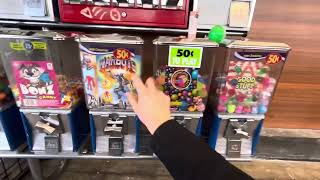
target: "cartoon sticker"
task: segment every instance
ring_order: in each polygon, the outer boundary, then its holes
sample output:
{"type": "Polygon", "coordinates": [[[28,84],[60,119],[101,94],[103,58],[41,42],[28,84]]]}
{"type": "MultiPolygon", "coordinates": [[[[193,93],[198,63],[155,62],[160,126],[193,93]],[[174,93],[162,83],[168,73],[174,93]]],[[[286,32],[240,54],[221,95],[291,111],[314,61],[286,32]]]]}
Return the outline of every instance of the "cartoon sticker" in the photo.
{"type": "Polygon", "coordinates": [[[17,86],[19,90],[19,94],[22,102],[22,105],[30,107],[61,107],[60,99],[60,95],[57,82],[56,80],[56,76],[52,62],[46,61],[13,61],[13,71],[16,81],[17,86]]]}
{"type": "Polygon", "coordinates": [[[133,89],[132,80],[133,75],[140,73],[141,56],[134,53],[134,49],[118,48],[110,48],[106,47],[102,48],[95,48],[93,43],[89,45],[84,43],[80,44],[81,51],[81,55],[83,76],[86,89],[87,97],[87,102],[90,108],[105,106],[110,105],[128,104],[126,99],[125,93],[133,89]],[[84,47],[86,45],[90,46],[91,48],[84,47]]]}

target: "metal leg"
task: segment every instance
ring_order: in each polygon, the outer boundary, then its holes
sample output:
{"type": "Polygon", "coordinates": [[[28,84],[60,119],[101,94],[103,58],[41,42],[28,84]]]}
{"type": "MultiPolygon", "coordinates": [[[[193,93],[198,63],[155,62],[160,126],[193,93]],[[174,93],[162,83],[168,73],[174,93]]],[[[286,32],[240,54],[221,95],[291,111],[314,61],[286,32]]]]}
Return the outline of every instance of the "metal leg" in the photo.
{"type": "Polygon", "coordinates": [[[38,159],[27,159],[28,164],[33,178],[33,180],[43,180],[43,178],[41,169],[40,164],[40,160],[38,159]]]}

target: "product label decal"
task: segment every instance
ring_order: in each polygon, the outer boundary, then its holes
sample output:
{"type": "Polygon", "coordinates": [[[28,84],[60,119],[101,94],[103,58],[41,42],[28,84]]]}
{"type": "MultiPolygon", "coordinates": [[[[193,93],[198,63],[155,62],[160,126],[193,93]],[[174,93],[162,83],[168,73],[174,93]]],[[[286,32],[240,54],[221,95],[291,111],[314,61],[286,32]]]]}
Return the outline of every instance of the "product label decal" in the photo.
{"type": "Polygon", "coordinates": [[[47,44],[45,42],[37,41],[25,41],[23,42],[10,42],[10,48],[14,50],[20,51],[21,50],[26,50],[31,51],[35,49],[39,49],[46,50],[47,48],[47,44]]]}
{"type": "Polygon", "coordinates": [[[170,46],[169,52],[168,65],[168,66],[173,67],[183,67],[196,68],[200,68],[201,64],[203,48],[201,47],[197,47],[179,46],[170,46]]]}
{"type": "Polygon", "coordinates": [[[39,107],[61,107],[61,99],[56,78],[56,76],[52,62],[46,61],[13,61],[13,71],[16,81],[22,103],[24,106],[39,107]]]}
{"type": "Polygon", "coordinates": [[[134,49],[118,48],[109,47],[97,48],[86,48],[83,44],[80,46],[81,50],[82,70],[86,88],[87,98],[87,102],[90,108],[97,107],[102,107],[106,105],[110,105],[127,104],[127,99],[125,93],[130,91],[133,89],[132,80],[134,74],[140,74],[141,60],[141,56],[136,54],[134,49]]]}

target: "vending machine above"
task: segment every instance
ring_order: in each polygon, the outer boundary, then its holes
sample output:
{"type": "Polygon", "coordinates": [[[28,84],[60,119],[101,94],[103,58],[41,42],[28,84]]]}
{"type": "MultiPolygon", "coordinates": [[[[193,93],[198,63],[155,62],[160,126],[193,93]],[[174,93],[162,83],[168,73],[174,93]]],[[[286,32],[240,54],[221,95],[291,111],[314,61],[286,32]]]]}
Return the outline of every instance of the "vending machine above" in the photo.
{"type": "Polygon", "coordinates": [[[100,24],[117,25],[136,26],[161,27],[166,28],[187,28],[189,9],[189,0],[59,0],[60,16],[62,22],[82,23],[91,24],[100,24]]]}
{"type": "Polygon", "coordinates": [[[55,15],[59,15],[58,14],[57,0],[1,0],[0,5],[0,19],[11,20],[18,20],[39,21],[56,21],[57,19],[55,15]]]}

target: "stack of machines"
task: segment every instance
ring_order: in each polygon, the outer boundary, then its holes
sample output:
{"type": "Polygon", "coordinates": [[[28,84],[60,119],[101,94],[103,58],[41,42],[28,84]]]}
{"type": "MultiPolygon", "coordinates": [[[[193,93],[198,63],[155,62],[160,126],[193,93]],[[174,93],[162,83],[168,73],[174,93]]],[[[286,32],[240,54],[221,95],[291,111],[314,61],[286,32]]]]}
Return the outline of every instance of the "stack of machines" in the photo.
{"type": "Polygon", "coordinates": [[[90,110],[91,143],[92,143],[93,152],[97,154],[113,155],[117,156],[122,155],[131,155],[136,152],[136,120],[135,115],[126,97],[126,93],[134,91],[132,80],[135,75],[139,76],[141,72],[142,51],[143,41],[141,38],[134,36],[128,36],[116,34],[111,34],[107,35],[83,35],[79,37],[80,47],[80,53],[82,68],[82,75],[85,88],[87,105],[90,110]]]}
{"type": "Polygon", "coordinates": [[[276,87],[289,52],[290,48],[287,44],[279,43],[260,42],[252,41],[240,41],[236,40],[226,45],[226,49],[224,69],[218,78],[216,78],[219,88],[211,90],[216,96],[211,104],[216,114],[213,120],[211,132],[209,139],[210,146],[218,152],[230,158],[248,158],[255,154],[258,140],[263,121],[276,87]]]}
{"type": "Polygon", "coordinates": [[[89,131],[89,123],[84,100],[83,86],[81,76],[81,68],[79,58],[78,44],[74,40],[58,33],[42,31],[42,32],[27,31],[9,32],[0,36],[0,46],[3,64],[9,79],[11,89],[12,89],[17,104],[20,108],[21,116],[30,150],[36,153],[41,153],[56,154],[60,152],[77,152],[81,144],[85,139],[89,131]]]}

